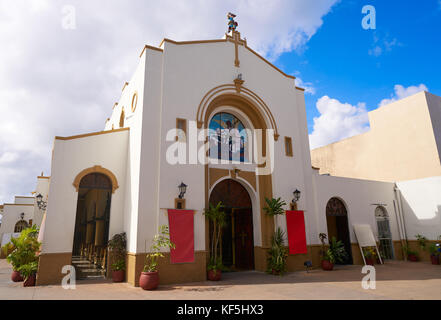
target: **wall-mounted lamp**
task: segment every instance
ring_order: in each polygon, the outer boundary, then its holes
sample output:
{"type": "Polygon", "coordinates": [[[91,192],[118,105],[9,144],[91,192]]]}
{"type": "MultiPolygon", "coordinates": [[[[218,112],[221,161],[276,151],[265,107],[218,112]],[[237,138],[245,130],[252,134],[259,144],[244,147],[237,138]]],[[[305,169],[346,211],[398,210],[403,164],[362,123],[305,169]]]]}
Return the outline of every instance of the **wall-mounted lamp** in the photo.
{"type": "Polygon", "coordinates": [[[294,199],[293,197],[292,203],[295,203],[300,199],[301,191],[300,192],[297,188],[293,193],[294,199]]]}
{"type": "Polygon", "coordinates": [[[180,198],[178,199],[183,199],[184,196],[186,192],[187,186],[187,185],[182,182],[181,183],[178,187],[180,193],[178,197],[180,198]]]}
{"type": "Polygon", "coordinates": [[[291,210],[297,210],[297,203],[300,198],[301,193],[297,188],[293,193],[294,198],[293,199],[291,203],[290,202],[290,206],[291,210]]]}
{"type": "Polygon", "coordinates": [[[20,213],[20,216],[21,220],[24,220],[25,213],[21,212],[23,213],[20,213]]]}
{"type": "Polygon", "coordinates": [[[38,208],[41,210],[46,210],[47,204],[47,202],[43,201],[43,197],[40,193],[36,196],[37,204],[38,208]]]}

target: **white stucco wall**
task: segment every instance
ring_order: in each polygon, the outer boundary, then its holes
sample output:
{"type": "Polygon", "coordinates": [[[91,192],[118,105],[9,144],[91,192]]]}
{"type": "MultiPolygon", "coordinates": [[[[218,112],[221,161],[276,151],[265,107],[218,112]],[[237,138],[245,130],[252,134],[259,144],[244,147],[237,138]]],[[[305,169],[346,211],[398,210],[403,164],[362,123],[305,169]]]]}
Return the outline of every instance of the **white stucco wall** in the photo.
{"type": "Polygon", "coordinates": [[[43,253],[67,253],[72,251],[78,193],[73,185],[75,177],[83,170],[98,165],[111,171],[116,177],[119,187],[112,196],[111,204],[109,237],[124,231],[124,217],[123,217],[127,162],[127,152],[129,136],[129,131],[127,130],[68,140],[60,140],[56,139],[54,143],[53,158],[51,170],[51,180],[49,190],[49,198],[42,250],[43,253]]]}
{"type": "Polygon", "coordinates": [[[4,204],[4,210],[2,220],[0,227],[0,240],[4,234],[14,233],[15,224],[21,219],[20,214],[24,213],[23,221],[24,220],[29,223],[29,220],[34,219],[34,207],[33,203],[31,204],[23,204],[19,205],[15,204],[4,204]]]}
{"type": "Polygon", "coordinates": [[[401,194],[401,202],[405,219],[405,226],[408,239],[416,239],[414,235],[421,234],[432,240],[436,240],[441,234],[441,176],[422,179],[399,182],[397,184],[401,194]]]}
{"type": "MultiPolygon", "coordinates": [[[[173,208],[178,192],[177,186],[183,181],[189,186],[185,196],[187,208],[197,210],[195,217],[195,250],[205,250],[205,237],[203,209],[205,205],[204,166],[200,164],[171,165],[167,163],[165,157],[167,149],[174,141],[168,143],[165,138],[168,131],[176,127],[176,118],[195,121],[199,104],[208,91],[220,85],[232,83],[239,73],[245,81],[244,86],[257,94],[267,104],[275,118],[280,136],[279,140],[275,142],[275,170],[273,174],[273,195],[281,198],[288,202],[292,200],[292,193],[296,188],[304,191],[298,207],[306,211],[307,228],[313,229],[313,202],[309,149],[303,92],[295,88],[294,80],[283,75],[243,46],[239,46],[240,68],[234,67],[234,44],[229,42],[223,43],[204,43],[180,45],[165,41],[163,48],[162,84],[160,153],[159,203],[156,209],[156,221],[148,220],[156,225],[152,230],[156,230],[158,225],[167,223],[167,217],[160,208],[173,208]],[[294,158],[285,156],[284,136],[292,137],[294,158]]],[[[255,245],[261,245],[260,232],[260,205],[257,201],[253,211],[255,245]]],[[[155,73],[147,73],[146,84],[159,78],[155,73]]],[[[216,165],[215,167],[230,169],[231,165],[216,165]]],[[[152,164],[146,158],[142,158],[142,164],[152,164]]],[[[141,184],[153,181],[152,179],[141,179],[141,184]]],[[[154,112],[151,117],[145,120],[158,119],[154,112]]],[[[286,224],[281,218],[280,224],[284,229],[286,224]]],[[[154,235],[145,233],[148,241],[154,235]]],[[[242,165],[236,165],[239,169],[248,170],[242,165]]],[[[187,134],[190,130],[190,123],[187,121],[187,134]]],[[[147,224],[147,220],[143,225],[145,232],[147,224]]],[[[144,239],[139,239],[140,245],[144,243],[144,239]]],[[[152,127],[144,125],[145,130],[152,127]]],[[[257,192],[251,198],[256,198],[257,192]]],[[[189,157],[187,148],[187,162],[189,157]]]]}
{"type": "Polygon", "coordinates": [[[16,204],[34,204],[34,202],[35,198],[31,196],[15,196],[14,199],[15,199],[14,202],[16,204]]]}
{"type": "Polygon", "coordinates": [[[397,214],[394,208],[394,202],[395,198],[394,191],[394,183],[380,182],[337,177],[314,174],[314,178],[317,191],[317,195],[318,233],[322,232],[327,233],[326,206],[328,202],[331,198],[336,197],[343,201],[347,210],[350,233],[351,243],[357,243],[353,228],[353,224],[369,224],[375,236],[378,240],[378,232],[375,217],[376,204],[383,204],[388,213],[391,231],[393,240],[400,240],[397,218],[397,214]]]}

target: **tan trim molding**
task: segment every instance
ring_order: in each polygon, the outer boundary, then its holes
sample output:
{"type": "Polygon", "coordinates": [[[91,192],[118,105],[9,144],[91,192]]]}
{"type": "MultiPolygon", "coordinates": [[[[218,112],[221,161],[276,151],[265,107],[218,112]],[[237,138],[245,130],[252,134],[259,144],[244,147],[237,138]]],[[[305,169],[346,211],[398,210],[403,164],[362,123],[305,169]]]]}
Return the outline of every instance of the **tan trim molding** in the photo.
{"type": "Polygon", "coordinates": [[[54,138],[57,140],[71,140],[81,138],[98,135],[112,133],[128,130],[130,130],[130,128],[126,127],[128,128],[122,128],[114,129],[106,131],[102,131],[84,134],[67,137],[63,137],[57,136],[54,138]]]}
{"type": "Polygon", "coordinates": [[[79,190],[79,186],[82,178],[87,175],[91,173],[100,173],[105,175],[111,180],[112,184],[112,192],[113,194],[117,188],[118,190],[119,186],[116,177],[111,171],[102,167],[98,165],[95,166],[90,168],[85,169],[78,174],[75,178],[73,184],[73,185],[76,189],[77,193],[79,190]]]}
{"type": "Polygon", "coordinates": [[[123,85],[122,91],[124,91],[124,90],[129,84],[129,82],[125,82],[124,87],[123,85]]]}
{"type": "Polygon", "coordinates": [[[300,87],[296,87],[298,86],[294,87],[298,90],[303,91],[305,91],[305,89],[300,87]]]}
{"type": "Polygon", "coordinates": [[[260,113],[264,113],[269,122],[268,128],[273,129],[274,131],[274,137],[277,142],[279,135],[277,125],[274,117],[269,108],[263,100],[255,93],[251,90],[242,85],[241,86],[240,94],[237,93],[237,89],[236,84],[225,84],[216,87],[207,92],[201,101],[198,107],[197,114],[197,124],[200,129],[204,123],[207,116],[207,111],[212,102],[217,98],[223,95],[227,95],[234,96],[239,100],[245,100],[249,106],[254,107],[255,111],[260,113]]]}
{"type": "Polygon", "coordinates": [[[37,176],[37,179],[50,179],[50,176],[37,176]]]}
{"type": "Polygon", "coordinates": [[[137,106],[138,100],[138,93],[139,92],[135,91],[132,98],[131,109],[132,113],[135,112],[137,106]]]}
{"type": "Polygon", "coordinates": [[[32,196],[15,196],[15,198],[35,198],[32,196]]]}
{"type": "MultiPolygon", "coordinates": [[[[200,44],[212,43],[231,42],[235,42],[234,38],[228,35],[226,35],[226,39],[205,40],[189,41],[176,41],[165,38],[160,43],[159,47],[162,47],[165,42],[168,42],[177,45],[200,44]]],[[[249,47],[247,45],[246,41],[242,39],[241,38],[239,42],[238,40],[238,45],[242,45],[251,52],[263,61],[276,70],[286,77],[292,79],[296,79],[296,77],[285,73],[277,67],[249,47]]]]}
{"type": "Polygon", "coordinates": [[[34,206],[34,204],[14,204],[4,203],[4,206],[34,206]]]}
{"type": "Polygon", "coordinates": [[[161,52],[163,52],[163,49],[148,45],[145,45],[140,55],[141,58],[146,49],[149,49],[161,52]]]}

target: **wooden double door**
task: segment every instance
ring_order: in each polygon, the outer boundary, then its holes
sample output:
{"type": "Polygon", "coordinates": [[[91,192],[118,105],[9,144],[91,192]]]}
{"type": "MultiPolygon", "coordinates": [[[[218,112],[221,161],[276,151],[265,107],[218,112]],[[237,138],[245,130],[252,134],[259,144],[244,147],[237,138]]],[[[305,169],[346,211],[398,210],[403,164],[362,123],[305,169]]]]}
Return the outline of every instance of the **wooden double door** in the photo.
{"type": "Polygon", "coordinates": [[[238,270],[249,270],[254,269],[254,247],[252,221],[252,208],[225,208],[226,213],[227,223],[222,232],[222,247],[221,245],[222,263],[226,266],[228,266],[238,270]]]}
{"type": "Polygon", "coordinates": [[[236,181],[228,179],[221,182],[215,187],[210,196],[210,203],[215,205],[220,201],[223,203],[226,216],[226,225],[222,231],[221,253],[222,257],[222,262],[225,266],[230,267],[235,270],[250,270],[254,269],[254,250],[253,227],[253,217],[252,213],[251,200],[248,193],[244,187],[236,181]]]}

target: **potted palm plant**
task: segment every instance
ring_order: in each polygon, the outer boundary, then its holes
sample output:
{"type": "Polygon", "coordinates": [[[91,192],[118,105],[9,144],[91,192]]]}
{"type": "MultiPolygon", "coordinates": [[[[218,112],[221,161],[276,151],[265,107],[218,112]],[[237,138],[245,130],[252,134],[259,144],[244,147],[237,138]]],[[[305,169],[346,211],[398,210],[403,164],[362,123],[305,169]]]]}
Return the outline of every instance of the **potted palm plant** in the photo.
{"type": "Polygon", "coordinates": [[[288,251],[284,244],[285,242],[285,233],[278,227],[272,238],[272,243],[268,253],[269,254],[268,259],[268,265],[267,272],[276,275],[283,275],[286,271],[286,262],[288,255],[288,251]]]}
{"type": "Polygon", "coordinates": [[[113,282],[123,282],[125,274],[126,266],[125,262],[126,254],[126,245],[127,241],[126,236],[126,232],[114,235],[108,243],[109,250],[112,254],[112,258],[114,262],[113,262],[111,266],[112,274],[112,278],[113,282]]]}
{"type": "Polygon", "coordinates": [[[407,257],[409,261],[416,262],[418,261],[418,253],[415,251],[410,249],[408,245],[405,245],[403,248],[404,252],[407,257]]]}
{"type": "Polygon", "coordinates": [[[277,229],[277,218],[279,215],[283,215],[285,212],[284,208],[283,208],[286,204],[286,202],[279,197],[280,198],[273,198],[271,199],[265,198],[266,206],[263,208],[267,215],[271,217],[275,217],[276,221],[276,226],[275,226],[277,229]]]}
{"type": "Polygon", "coordinates": [[[219,254],[222,234],[221,232],[226,223],[225,214],[223,207],[222,202],[220,202],[215,206],[209,203],[209,209],[204,210],[204,214],[209,220],[212,224],[211,245],[210,254],[210,258],[209,262],[207,266],[207,278],[212,281],[217,281],[221,280],[222,268],[222,263],[221,258],[219,254]]]}
{"type": "Polygon", "coordinates": [[[329,247],[330,248],[326,249],[325,244],[325,240],[327,239],[327,235],[323,233],[319,233],[319,237],[322,243],[321,255],[322,255],[321,261],[322,269],[326,271],[332,271],[335,263],[343,263],[347,257],[347,254],[344,248],[342,241],[337,241],[334,236],[329,243],[329,247]]]}
{"type": "Polygon", "coordinates": [[[285,211],[283,207],[284,206],[286,205],[286,202],[284,201],[279,197],[280,198],[273,198],[271,199],[265,198],[266,203],[266,207],[263,208],[266,213],[270,216],[276,216],[284,214],[285,211]]]}
{"type": "Polygon", "coordinates": [[[376,256],[377,255],[373,247],[364,247],[363,250],[364,255],[366,264],[374,266],[375,262],[376,256]]]}
{"type": "Polygon", "coordinates": [[[26,287],[31,287],[35,286],[36,280],[36,274],[38,270],[38,261],[33,261],[19,267],[19,269],[18,269],[20,273],[24,278],[23,286],[26,287]]]}
{"type": "Polygon", "coordinates": [[[18,238],[11,238],[11,242],[14,248],[12,252],[8,255],[7,260],[13,266],[13,272],[11,276],[12,281],[16,282],[25,280],[24,286],[31,286],[35,285],[35,277],[38,267],[38,257],[37,252],[39,251],[41,243],[37,241],[38,233],[38,229],[36,225],[23,230],[18,238]]]}
{"type": "Polygon", "coordinates": [[[431,245],[430,243],[429,250],[431,259],[431,263],[434,265],[439,265],[440,263],[439,259],[441,248],[439,243],[432,243],[431,245]]]}
{"type": "Polygon", "coordinates": [[[172,249],[176,247],[170,240],[169,228],[165,225],[159,226],[159,233],[155,235],[152,244],[150,248],[150,252],[146,254],[146,259],[143,271],[141,274],[139,282],[142,289],[147,290],[153,290],[157,288],[159,284],[158,262],[159,258],[163,258],[165,256],[161,251],[162,248],[167,248],[172,249]]]}

